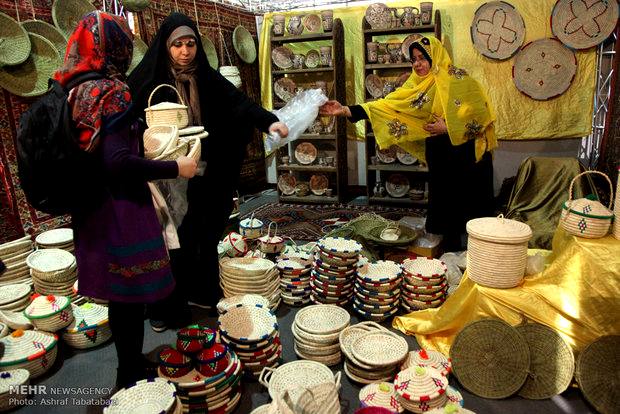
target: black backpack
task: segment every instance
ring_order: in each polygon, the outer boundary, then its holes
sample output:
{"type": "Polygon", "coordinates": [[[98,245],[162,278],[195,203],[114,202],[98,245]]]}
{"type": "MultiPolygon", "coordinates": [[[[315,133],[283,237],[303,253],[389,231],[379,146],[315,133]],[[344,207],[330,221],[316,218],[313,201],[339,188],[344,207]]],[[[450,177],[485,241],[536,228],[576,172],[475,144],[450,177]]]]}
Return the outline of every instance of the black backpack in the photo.
{"type": "Polygon", "coordinates": [[[51,90],[44,96],[32,104],[28,110],[22,114],[17,135],[17,151],[18,173],[22,188],[29,203],[38,210],[54,215],[69,214],[75,211],[84,199],[89,188],[88,181],[93,179],[94,167],[92,155],[80,149],[77,141],[76,132],[69,105],[67,101],[68,92],[74,87],[88,80],[101,79],[103,75],[93,72],[78,75],[63,88],[57,81],[50,79],[51,90]]]}

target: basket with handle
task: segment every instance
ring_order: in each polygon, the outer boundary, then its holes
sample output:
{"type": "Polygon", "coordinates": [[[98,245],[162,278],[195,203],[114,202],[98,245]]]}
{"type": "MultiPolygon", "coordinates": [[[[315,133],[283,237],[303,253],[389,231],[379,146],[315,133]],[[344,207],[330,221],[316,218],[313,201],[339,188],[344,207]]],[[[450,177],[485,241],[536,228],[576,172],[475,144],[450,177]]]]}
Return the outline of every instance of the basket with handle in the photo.
{"type": "Polygon", "coordinates": [[[563,204],[560,222],[564,230],[573,235],[586,238],[600,238],[605,236],[609,231],[614,214],[611,210],[611,205],[613,198],[613,186],[608,176],[602,172],[591,170],[579,174],[573,178],[569,187],[569,199],[563,204]],[[597,201],[584,198],[573,200],[573,188],[574,184],[578,178],[587,174],[598,174],[606,178],[610,188],[610,198],[609,205],[606,207],[597,201]]]}
{"type": "Polygon", "coordinates": [[[189,118],[186,105],[178,91],[174,86],[167,84],[161,84],[154,89],[151,93],[148,100],[148,106],[145,110],[147,125],[150,127],[160,125],[176,126],[180,129],[186,127],[189,123],[189,118]],[[169,87],[175,91],[179,100],[180,104],[168,102],[164,102],[151,106],[151,100],[156,91],[163,87],[169,87]]]}
{"type": "Polygon", "coordinates": [[[149,159],[153,159],[159,156],[171,147],[176,148],[179,138],[178,128],[176,126],[162,125],[158,125],[149,128],[144,131],[143,138],[145,158],[149,159]]]}
{"type": "Polygon", "coordinates": [[[259,247],[262,252],[267,253],[278,253],[282,251],[284,247],[284,239],[277,235],[277,222],[271,222],[268,227],[267,234],[264,236],[259,238],[259,247]],[[271,234],[272,225],[275,225],[273,237],[271,234]]]}

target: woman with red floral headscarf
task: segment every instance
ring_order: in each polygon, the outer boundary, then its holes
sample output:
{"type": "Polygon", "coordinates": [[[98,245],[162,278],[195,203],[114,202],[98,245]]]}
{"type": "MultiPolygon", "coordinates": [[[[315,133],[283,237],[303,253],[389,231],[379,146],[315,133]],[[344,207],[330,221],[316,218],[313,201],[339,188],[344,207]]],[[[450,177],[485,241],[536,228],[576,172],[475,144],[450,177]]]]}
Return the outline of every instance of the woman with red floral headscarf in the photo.
{"type": "Polygon", "coordinates": [[[181,157],[175,161],[154,161],[141,158],[140,131],[130,109],[132,98],[124,76],[132,55],[132,35],[124,18],[97,11],[89,13],[82,18],[69,40],[63,67],[55,74],[55,79],[70,91],[68,99],[81,148],[91,156],[96,178],[92,183],[97,196],[85,202],[72,216],[80,295],[109,300],[109,322],[118,357],[117,385],[122,386],[146,377],[146,361],[142,353],[144,330],[144,304],[165,298],[173,289],[174,283],[169,264],[169,258],[146,181],[180,176],[192,178],[196,170],[196,162],[189,158],[181,157]]]}

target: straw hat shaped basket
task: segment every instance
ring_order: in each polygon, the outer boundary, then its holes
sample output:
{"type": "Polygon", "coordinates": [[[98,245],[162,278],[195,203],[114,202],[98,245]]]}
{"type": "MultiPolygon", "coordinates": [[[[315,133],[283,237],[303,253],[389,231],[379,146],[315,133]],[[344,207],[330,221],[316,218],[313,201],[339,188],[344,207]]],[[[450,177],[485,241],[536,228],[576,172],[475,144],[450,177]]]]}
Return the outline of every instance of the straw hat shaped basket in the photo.
{"type": "Polygon", "coordinates": [[[36,378],[43,374],[54,364],[57,354],[57,344],[58,338],[55,334],[47,332],[29,330],[25,331],[18,329],[10,335],[0,339],[0,346],[5,350],[0,359],[0,369],[10,370],[17,369],[25,369],[29,371],[31,379],[36,378]]]}
{"type": "Polygon", "coordinates": [[[572,179],[569,189],[569,199],[563,204],[560,222],[564,230],[573,235],[586,238],[600,238],[605,236],[609,231],[614,216],[611,210],[611,205],[613,198],[613,186],[608,176],[602,172],[594,171],[585,171],[572,179]],[[586,174],[598,174],[604,176],[609,185],[611,193],[608,208],[597,201],[584,198],[573,200],[573,186],[577,179],[586,174]]]}
{"type": "Polygon", "coordinates": [[[19,388],[13,388],[29,384],[30,374],[26,369],[16,369],[0,372],[0,411],[6,411],[12,408],[23,405],[23,401],[27,399],[27,393],[21,393],[19,388]]]}
{"type": "Polygon", "coordinates": [[[57,48],[61,60],[63,59],[66,51],[67,41],[62,32],[54,26],[44,21],[34,19],[36,20],[27,20],[20,23],[26,31],[42,36],[51,42],[57,48]]]}
{"type": "Polygon", "coordinates": [[[189,124],[189,119],[187,109],[188,108],[177,90],[174,86],[167,84],[161,84],[154,89],[151,93],[148,100],[148,107],[145,109],[147,125],[150,127],[158,125],[172,125],[176,126],[180,129],[185,127],[189,124]],[[151,106],[151,100],[156,91],[163,87],[167,87],[173,89],[176,93],[180,103],[164,102],[151,106]]]}
{"type": "Polygon", "coordinates": [[[144,132],[143,137],[144,148],[145,154],[145,158],[150,159],[154,159],[166,152],[176,148],[179,140],[179,135],[178,128],[173,125],[158,125],[147,128],[144,132]]]}
{"type": "Polygon", "coordinates": [[[94,347],[104,343],[111,338],[111,331],[109,326],[108,311],[107,307],[92,303],[86,303],[80,306],[72,305],[74,319],[62,333],[63,340],[69,345],[74,348],[81,349],[85,349],[94,347]]]}
{"type": "Polygon", "coordinates": [[[69,297],[61,296],[48,295],[35,297],[31,304],[25,309],[24,314],[36,328],[50,332],[55,332],[69,325],[74,319],[73,311],[70,306],[71,304],[69,297]]]}
{"type": "Polygon", "coordinates": [[[470,279],[481,285],[496,288],[511,288],[521,284],[526,266],[528,242],[532,235],[532,231],[529,225],[517,221],[503,218],[501,214],[496,218],[491,217],[479,218],[468,221],[466,227],[468,235],[467,271],[470,279]]]}
{"type": "Polygon", "coordinates": [[[26,31],[17,21],[10,16],[4,13],[0,13],[0,67],[7,65],[18,65],[26,61],[30,53],[31,47],[30,40],[26,31]]]}
{"type": "Polygon", "coordinates": [[[54,0],[52,7],[52,17],[54,24],[65,36],[68,39],[82,17],[88,13],[96,10],[96,7],[88,0],[54,0]]]}

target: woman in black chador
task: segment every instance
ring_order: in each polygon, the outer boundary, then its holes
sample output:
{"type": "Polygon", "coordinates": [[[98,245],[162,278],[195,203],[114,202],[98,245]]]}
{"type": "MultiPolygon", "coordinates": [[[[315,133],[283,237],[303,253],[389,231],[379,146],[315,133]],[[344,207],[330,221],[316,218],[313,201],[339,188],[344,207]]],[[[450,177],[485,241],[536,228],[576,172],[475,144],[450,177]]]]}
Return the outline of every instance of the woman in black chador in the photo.
{"type": "MultiPolygon", "coordinates": [[[[210,135],[202,141],[202,160],[206,162],[206,170],[203,176],[197,176],[189,181],[188,192],[188,210],[178,230],[181,248],[171,251],[171,261],[178,289],[175,295],[181,299],[175,306],[188,301],[214,307],[221,296],[217,250],[217,245],[221,237],[232,209],[232,199],[235,191],[246,146],[251,138],[253,127],[265,132],[277,132],[283,137],[287,136],[289,130],[277,117],[252,101],[209,65],[195,23],[188,17],[180,13],[173,13],[165,19],[140,64],[134,70],[128,80],[137,113],[143,116],[150,93],[160,84],[167,83],[176,87],[188,107],[190,125],[203,125],[210,135]]],[[[176,94],[169,88],[162,88],[156,92],[151,105],[164,101],[177,102],[176,94]]],[[[173,310],[168,307],[164,315],[173,310]]]]}

